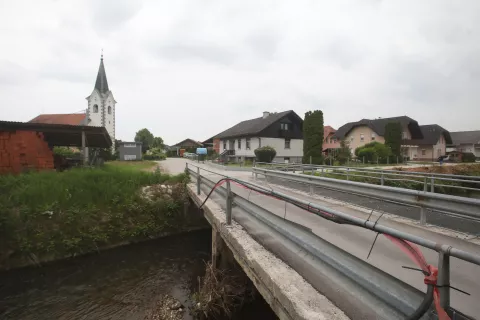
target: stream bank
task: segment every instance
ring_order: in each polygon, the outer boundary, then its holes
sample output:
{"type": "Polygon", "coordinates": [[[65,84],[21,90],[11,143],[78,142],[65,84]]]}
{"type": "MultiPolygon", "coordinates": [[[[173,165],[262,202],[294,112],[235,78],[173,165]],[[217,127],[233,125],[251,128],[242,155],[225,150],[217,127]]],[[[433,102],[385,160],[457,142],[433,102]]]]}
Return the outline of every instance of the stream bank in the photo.
{"type": "MultiPolygon", "coordinates": [[[[167,301],[169,310],[176,311],[180,310],[170,304],[177,301],[182,305],[181,319],[194,319],[187,310],[193,303],[192,297],[198,288],[198,278],[205,276],[205,265],[211,257],[211,229],[207,229],[175,235],[135,244],[115,248],[74,258],[48,263],[40,267],[33,266],[7,271],[0,272],[0,318],[16,320],[87,319],[111,319],[142,320],[149,316],[153,319],[170,319],[161,317],[158,306],[165,305],[165,296],[175,299],[167,301]]],[[[272,319],[276,318],[269,306],[258,294],[255,300],[245,305],[233,315],[231,319],[272,319]]]]}

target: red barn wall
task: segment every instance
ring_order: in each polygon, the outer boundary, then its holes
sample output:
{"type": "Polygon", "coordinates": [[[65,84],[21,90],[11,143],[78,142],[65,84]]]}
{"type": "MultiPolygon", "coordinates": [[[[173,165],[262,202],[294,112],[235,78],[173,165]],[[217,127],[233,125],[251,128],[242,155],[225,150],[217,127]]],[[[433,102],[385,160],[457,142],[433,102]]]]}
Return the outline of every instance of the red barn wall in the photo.
{"type": "Polygon", "coordinates": [[[44,138],[42,133],[31,131],[16,131],[12,132],[0,131],[0,174],[13,173],[18,174],[30,170],[41,170],[54,169],[54,159],[53,154],[44,138]]]}

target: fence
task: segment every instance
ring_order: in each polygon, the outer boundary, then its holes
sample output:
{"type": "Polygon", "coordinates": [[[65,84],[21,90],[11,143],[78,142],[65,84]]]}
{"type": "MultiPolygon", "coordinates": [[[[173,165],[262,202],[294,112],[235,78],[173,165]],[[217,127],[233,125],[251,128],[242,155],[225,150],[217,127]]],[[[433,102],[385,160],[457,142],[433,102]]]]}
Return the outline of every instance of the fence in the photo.
{"type": "Polygon", "coordinates": [[[480,200],[476,199],[434,193],[430,192],[391,187],[329,178],[307,175],[301,175],[292,173],[253,167],[252,171],[255,176],[261,174],[267,177],[274,177],[299,183],[305,184],[310,186],[310,193],[313,194],[313,186],[331,189],[342,192],[360,195],[385,201],[393,202],[411,206],[415,206],[420,208],[420,224],[426,225],[426,214],[425,209],[428,209],[473,220],[480,221],[480,200]]]}
{"type": "Polygon", "coordinates": [[[395,182],[407,182],[417,186],[421,189],[435,193],[440,188],[444,188],[461,191],[465,193],[477,193],[480,197],[480,177],[476,176],[430,173],[414,172],[408,172],[396,170],[387,170],[364,168],[355,168],[343,166],[333,166],[301,164],[268,163],[257,163],[257,165],[275,170],[296,172],[301,170],[303,173],[318,174],[321,176],[329,175],[335,177],[337,176],[344,177],[348,180],[359,178],[372,182],[377,181],[381,185],[385,185],[388,181],[395,182]]]}
{"type": "MultiPolygon", "coordinates": [[[[325,218],[324,214],[346,221],[350,224],[411,242],[434,251],[438,253],[438,274],[437,289],[440,293],[440,304],[445,310],[450,308],[450,257],[454,257],[480,266],[480,256],[440,243],[388,227],[370,220],[352,216],[337,210],[306,201],[248,182],[236,179],[186,163],[187,172],[196,180],[197,194],[201,195],[201,186],[204,185],[219,196],[226,210],[226,223],[230,226],[232,219],[232,209],[233,205],[253,215],[266,211],[266,209],[250,201],[233,190],[231,182],[239,183],[251,190],[261,193],[267,193],[273,197],[300,206],[305,210],[325,218]],[[226,186],[220,188],[218,182],[206,176],[205,173],[218,175],[225,180],[226,186]]],[[[338,269],[338,271],[356,281],[362,287],[375,292],[375,296],[380,297],[394,304],[409,304],[402,299],[408,300],[408,295],[416,290],[412,287],[405,289],[406,284],[397,288],[386,288],[385,278],[382,271],[366,263],[362,264],[361,267],[355,265],[350,254],[338,248],[331,244],[325,243],[326,246],[332,246],[337,249],[329,255],[325,255],[325,250],[330,249],[314,247],[305,240],[307,235],[311,237],[310,226],[304,226],[305,228],[290,229],[281,227],[279,223],[258,214],[262,223],[276,230],[279,234],[322,261],[338,269]],[[406,290],[403,294],[397,295],[401,290],[406,290]],[[348,265],[340,261],[350,261],[348,265]]],[[[461,199],[448,199],[445,195],[429,194],[428,199],[444,201],[452,200],[462,203],[461,199]]],[[[281,173],[263,169],[256,168],[253,173],[269,175],[273,174],[277,175],[281,173]]],[[[420,319],[430,306],[432,301],[424,300],[426,307],[419,316],[408,319],[420,319]]],[[[427,207],[434,207],[429,200],[419,197],[418,201],[427,207]]],[[[311,184],[315,180],[325,182],[324,178],[306,177],[311,184]]],[[[404,192],[405,199],[412,201],[414,195],[408,192],[404,192]]],[[[467,213],[477,219],[480,215],[477,207],[477,211],[467,213]]],[[[399,192],[388,187],[385,194],[399,192]]],[[[474,204],[480,205],[480,201],[475,203],[465,204],[467,209],[474,204]]],[[[282,173],[284,175],[299,176],[294,174],[282,173]]],[[[332,183],[339,180],[327,179],[332,183]]],[[[375,186],[377,190],[384,187],[375,186]]],[[[353,185],[349,181],[346,185],[353,185]]]]}

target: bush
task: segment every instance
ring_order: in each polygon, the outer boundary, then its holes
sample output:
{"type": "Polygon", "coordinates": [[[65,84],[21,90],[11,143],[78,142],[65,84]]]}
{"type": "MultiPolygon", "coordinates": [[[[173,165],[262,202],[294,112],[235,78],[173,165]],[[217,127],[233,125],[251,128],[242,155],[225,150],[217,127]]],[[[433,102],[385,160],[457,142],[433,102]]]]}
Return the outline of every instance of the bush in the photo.
{"type": "Polygon", "coordinates": [[[166,159],[166,155],[162,154],[144,154],[143,156],[143,160],[164,160],[166,159]]]}
{"type": "Polygon", "coordinates": [[[476,158],[474,154],[472,153],[463,153],[462,158],[462,162],[475,162],[476,160],[476,158]]]}
{"type": "Polygon", "coordinates": [[[80,156],[80,152],[76,151],[74,151],[71,149],[67,147],[54,147],[53,150],[54,155],[58,155],[66,157],[71,157],[80,156]]]}
{"type": "Polygon", "coordinates": [[[355,154],[359,160],[365,159],[365,162],[373,162],[386,163],[388,158],[392,156],[391,149],[387,146],[381,143],[377,142],[371,142],[355,149],[355,154]]]}
{"type": "Polygon", "coordinates": [[[267,146],[263,146],[265,147],[261,147],[254,150],[254,152],[256,156],[256,160],[259,162],[272,162],[276,155],[276,151],[273,147],[267,146]]]}

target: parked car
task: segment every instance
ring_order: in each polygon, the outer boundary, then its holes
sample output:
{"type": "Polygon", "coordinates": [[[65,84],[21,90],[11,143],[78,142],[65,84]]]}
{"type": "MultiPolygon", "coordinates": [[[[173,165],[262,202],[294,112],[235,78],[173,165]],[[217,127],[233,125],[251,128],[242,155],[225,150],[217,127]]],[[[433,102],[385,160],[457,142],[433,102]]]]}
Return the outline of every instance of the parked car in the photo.
{"type": "Polygon", "coordinates": [[[448,162],[449,160],[449,156],[447,155],[443,155],[437,158],[437,162],[448,162]]]}

